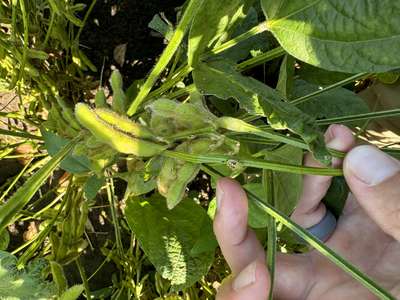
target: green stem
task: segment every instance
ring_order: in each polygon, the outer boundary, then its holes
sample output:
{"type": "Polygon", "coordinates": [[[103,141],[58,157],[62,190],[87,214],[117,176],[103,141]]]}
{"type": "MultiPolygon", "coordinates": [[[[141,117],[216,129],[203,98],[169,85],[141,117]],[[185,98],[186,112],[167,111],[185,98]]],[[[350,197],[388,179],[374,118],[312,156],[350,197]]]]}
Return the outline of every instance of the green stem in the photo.
{"type": "Polygon", "coordinates": [[[266,21],[257,25],[246,32],[222,44],[216,47],[209,52],[212,54],[218,54],[250,38],[260,33],[267,31],[266,21]]]}
{"type": "Polygon", "coordinates": [[[46,48],[48,41],[52,32],[52,31],[54,24],[56,14],[57,13],[52,10],[51,12],[50,23],[46,33],[45,39],[43,43],[43,48],[46,48]]]}
{"type": "Polygon", "coordinates": [[[315,122],[319,125],[327,125],[337,123],[344,123],[356,121],[361,120],[368,120],[381,118],[394,117],[399,117],[400,115],[400,109],[393,109],[391,110],[387,110],[375,112],[366,113],[362,114],[351,115],[340,117],[318,120],[315,122]]]}
{"type": "Polygon", "coordinates": [[[107,185],[107,195],[110,205],[111,214],[114,227],[117,250],[120,257],[123,257],[123,248],[118,217],[117,213],[116,208],[117,207],[115,201],[113,179],[109,177],[109,181],[107,185]]]}
{"type": "MultiPolygon", "coordinates": [[[[277,233],[276,222],[274,218],[268,215],[267,222],[268,222],[267,227],[267,265],[269,270],[270,276],[270,281],[269,300],[273,300],[273,294],[275,278],[275,274],[277,239],[277,233]]],[[[274,173],[268,170],[263,170],[262,182],[267,201],[270,206],[275,206],[273,176],[274,178],[274,173]]]]}
{"type": "Polygon", "coordinates": [[[196,90],[196,86],[193,84],[190,85],[184,88],[180,89],[179,90],[168,95],[168,97],[172,99],[181,97],[192,92],[196,90]]]}
{"type": "Polygon", "coordinates": [[[273,49],[259,55],[255,57],[249,59],[237,65],[237,67],[236,67],[238,71],[245,71],[250,69],[254,67],[265,63],[279,57],[284,55],[286,52],[282,47],[278,47],[273,49]]]}
{"type": "Polygon", "coordinates": [[[42,137],[35,135],[34,135],[24,132],[11,131],[3,129],[0,129],[0,135],[5,135],[19,137],[28,138],[26,139],[42,140],[42,137]]]}
{"type": "Polygon", "coordinates": [[[86,299],[91,299],[91,294],[88,281],[85,270],[82,265],[81,260],[79,257],[75,260],[78,269],[84,286],[86,299]]]}
{"type": "Polygon", "coordinates": [[[21,64],[19,77],[18,80],[22,80],[21,79],[23,75],[26,62],[27,58],[27,51],[29,47],[29,34],[28,19],[24,0],[19,0],[21,12],[22,14],[24,33],[24,38],[23,36],[24,44],[22,60],[21,64]]]}
{"type": "Polygon", "coordinates": [[[192,68],[187,65],[178,70],[177,73],[172,76],[171,79],[166,81],[162,86],[150,93],[146,99],[151,99],[156,98],[160,96],[172,88],[178,83],[192,71],[192,68]]]}
{"type": "Polygon", "coordinates": [[[202,5],[203,0],[191,0],[188,5],[173,35],[168,45],[161,56],[159,60],[152,71],[144,84],[141,88],[139,93],[135,99],[132,103],[127,112],[128,116],[135,114],[139,107],[146,98],[157,80],[163,71],[167,66],[181,43],[189,26],[190,23],[194,17],[198,9],[202,5]]]}
{"type": "Polygon", "coordinates": [[[222,164],[227,165],[233,168],[237,168],[239,166],[256,168],[282,172],[285,172],[297,174],[303,174],[327,176],[343,176],[343,172],[341,169],[308,167],[278,163],[266,161],[267,160],[235,157],[227,155],[209,154],[204,155],[190,154],[182,152],[166,150],[161,154],[164,156],[199,164],[222,164]]]}
{"type": "Polygon", "coordinates": [[[98,0],[92,0],[92,2],[87,11],[85,15],[83,20],[82,25],[79,29],[77,34],[75,38],[75,43],[78,43],[79,41],[80,36],[90,15],[97,1],[98,0]]]}
{"type": "Polygon", "coordinates": [[[343,80],[335,83],[322,89],[316,91],[312,93],[298,98],[291,101],[292,104],[297,105],[305,102],[317,96],[326,92],[345,85],[354,81],[362,79],[371,75],[370,73],[359,73],[343,80]]]}
{"type": "Polygon", "coordinates": [[[166,137],[166,140],[177,140],[190,137],[191,136],[205,134],[211,133],[215,131],[215,128],[211,126],[207,127],[206,127],[198,129],[182,131],[176,134],[166,137]]]}

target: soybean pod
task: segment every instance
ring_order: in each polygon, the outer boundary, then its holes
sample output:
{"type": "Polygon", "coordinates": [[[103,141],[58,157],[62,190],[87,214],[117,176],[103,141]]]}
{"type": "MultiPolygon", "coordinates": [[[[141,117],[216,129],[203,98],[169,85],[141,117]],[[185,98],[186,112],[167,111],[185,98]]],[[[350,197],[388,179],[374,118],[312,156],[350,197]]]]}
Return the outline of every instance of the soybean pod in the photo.
{"type": "Polygon", "coordinates": [[[132,121],[126,117],[120,115],[110,110],[101,108],[95,110],[95,113],[104,121],[120,130],[130,134],[138,138],[149,139],[155,139],[154,134],[150,130],[143,126],[132,121]]]}
{"type": "Polygon", "coordinates": [[[167,149],[167,146],[165,146],[136,138],[118,130],[98,117],[96,113],[85,104],[80,103],[75,106],[75,114],[78,121],[94,135],[100,141],[107,144],[119,152],[126,154],[132,154],[141,157],[149,157],[157,155],[167,149]]]}

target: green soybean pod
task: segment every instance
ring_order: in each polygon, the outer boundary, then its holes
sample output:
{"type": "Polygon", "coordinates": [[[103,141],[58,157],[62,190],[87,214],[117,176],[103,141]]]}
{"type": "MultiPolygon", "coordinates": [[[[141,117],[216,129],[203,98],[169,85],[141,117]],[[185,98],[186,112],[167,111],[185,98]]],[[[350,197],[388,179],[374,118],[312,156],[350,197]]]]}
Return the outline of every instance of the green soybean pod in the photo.
{"type": "Polygon", "coordinates": [[[116,129],[98,117],[98,115],[85,104],[80,103],[75,106],[75,115],[79,122],[86,128],[99,140],[107,144],[119,152],[126,154],[132,154],[141,157],[149,157],[157,155],[164,151],[168,147],[133,137],[116,129]]]}
{"type": "Polygon", "coordinates": [[[95,102],[96,108],[101,108],[109,106],[107,104],[105,93],[103,88],[100,88],[97,92],[95,96],[95,102]]]}
{"type": "Polygon", "coordinates": [[[79,212],[80,210],[79,218],[77,223],[75,235],[77,238],[82,236],[84,232],[86,223],[88,218],[89,210],[89,206],[87,201],[85,201],[81,204],[79,212]]]}
{"type": "Polygon", "coordinates": [[[124,113],[125,115],[127,108],[127,103],[126,96],[123,90],[123,82],[121,74],[118,70],[114,70],[110,78],[110,84],[112,88],[113,94],[112,108],[116,111],[120,113],[124,113]]]}
{"type": "Polygon", "coordinates": [[[136,137],[146,139],[154,139],[155,137],[151,131],[145,127],[132,121],[128,118],[120,115],[110,110],[106,109],[96,109],[95,112],[102,120],[111,125],[116,127],[117,129],[128,133],[136,137]]]}

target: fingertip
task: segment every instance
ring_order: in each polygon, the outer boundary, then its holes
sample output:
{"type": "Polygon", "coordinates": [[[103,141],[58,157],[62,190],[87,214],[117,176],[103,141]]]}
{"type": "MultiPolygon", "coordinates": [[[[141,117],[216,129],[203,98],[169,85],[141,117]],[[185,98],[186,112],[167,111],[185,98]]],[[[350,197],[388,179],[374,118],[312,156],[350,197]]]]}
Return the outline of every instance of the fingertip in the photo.
{"type": "Polygon", "coordinates": [[[359,182],[358,184],[362,186],[363,185],[370,187],[375,186],[391,178],[400,172],[400,162],[380,150],[376,147],[371,145],[363,145],[355,148],[348,153],[345,158],[343,167],[344,175],[349,182],[359,182]]]}
{"type": "Polygon", "coordinates": [[[231,300],[235,299],[246,300],[259,300],[266,299],[269,293],[270,287],[270,277],[264,261],[256,260],[248,265],[238,274],[235,277],[223,282],[223,284],[218,290],[217,299],[222,300],[231,300]]]}
{"type": "Polygon", "coordinates": [[[351,130],[347,127],[343,125],[337,124],[334,124],[330,125],[326,132],[325,137],[328,148],[329,147],[336,150],[341,151],[348,151],[354,146],[355,142],[355,138],[351,130]]]}

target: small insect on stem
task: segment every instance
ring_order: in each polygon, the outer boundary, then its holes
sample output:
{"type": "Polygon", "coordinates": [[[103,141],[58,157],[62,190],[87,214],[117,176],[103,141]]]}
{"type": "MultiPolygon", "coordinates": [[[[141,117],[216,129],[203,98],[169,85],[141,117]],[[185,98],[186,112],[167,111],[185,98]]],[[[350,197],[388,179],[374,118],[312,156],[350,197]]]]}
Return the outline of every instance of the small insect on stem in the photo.
{"type": "Polygon", "coordinates": [[[226,164],[230,169],[235,170],[236,170],[242,167],[242,166],[239,161],[231,159],[227,161],[226,164]]]}

